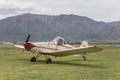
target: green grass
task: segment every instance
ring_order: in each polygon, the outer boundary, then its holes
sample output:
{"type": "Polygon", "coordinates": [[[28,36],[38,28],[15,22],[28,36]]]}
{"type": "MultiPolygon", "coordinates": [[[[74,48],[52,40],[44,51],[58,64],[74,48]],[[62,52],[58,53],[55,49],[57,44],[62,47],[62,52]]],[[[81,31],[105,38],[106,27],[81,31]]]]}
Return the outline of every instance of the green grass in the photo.
{"type": "Polygon", "coordinates": [[[82,61],[84,60],[80,57],[51,57],[53,61],[53,63],[51,64],[45,64],[44,57],[40,57],[38,61],[34,63],[32,63],[28,60],[33,56],[35,56],[36,55],[25,51],[22,55],[21,53],[21,49],[19,49],[9,46],[4,46],[0,47],[0,80],[120,80],[120,46],[114,46],[116,45],[109,46],[111,45],[105,46],[100,45],[105,49],[103,51],[98,53],[88,54],[87,59],[87,61],[82,61]]]}

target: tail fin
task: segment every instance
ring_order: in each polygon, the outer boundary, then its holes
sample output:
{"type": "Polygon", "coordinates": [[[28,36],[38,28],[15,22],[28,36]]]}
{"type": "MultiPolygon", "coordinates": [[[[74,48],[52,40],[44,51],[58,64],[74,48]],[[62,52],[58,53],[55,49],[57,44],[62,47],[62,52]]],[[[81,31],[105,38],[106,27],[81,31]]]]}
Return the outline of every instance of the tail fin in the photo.
{"type": "Polygon", "coordinates": [[[82,48],[88,47],[88,42],[86,41],[82,41],[81,45],[79,46],[82,48]]]}

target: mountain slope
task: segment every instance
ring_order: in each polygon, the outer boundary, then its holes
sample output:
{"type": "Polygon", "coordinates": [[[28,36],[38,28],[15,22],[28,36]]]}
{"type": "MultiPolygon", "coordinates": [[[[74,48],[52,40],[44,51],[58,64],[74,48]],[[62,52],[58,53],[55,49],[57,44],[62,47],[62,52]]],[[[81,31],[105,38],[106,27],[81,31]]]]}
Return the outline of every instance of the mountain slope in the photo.
{"type": "Polygon", "coordinates": [[[71,14],[72,15],[66,15],[64,14],[56,16],[44,15],[30,14],[29,13],[25,14],[11,17],[1,20],[0,21],[0,41],[17,42],[23,41],[25,40],[27,35],[30,34],[31,34],[31,41],[46,41],[51,40],[55,37],[57,36],[61,36],[65,38],[67,40],[73,42],[85,40],[94,41],[115,41],[120,40],[120,35],[118,31],[118,27],[113,28],[113,25],[103,22],[98,22],[91,19],[83,16],[79,16],[71,14]]]}

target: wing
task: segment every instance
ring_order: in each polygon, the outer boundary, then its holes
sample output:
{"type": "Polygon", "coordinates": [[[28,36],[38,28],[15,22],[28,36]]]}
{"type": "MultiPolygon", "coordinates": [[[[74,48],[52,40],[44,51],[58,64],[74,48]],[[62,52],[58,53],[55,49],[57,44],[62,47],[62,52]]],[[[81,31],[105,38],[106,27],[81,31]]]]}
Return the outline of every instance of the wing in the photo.
{"type": "Polygon", "coordinates": [[[89,53],[98,52],[104,50],[102,48],[94,46],[94,47],[80,48],[69,50],[58,51],[49,53],[45,53],[52,56],[59,56],[59,57],[73,55],[78,54],[89,53]]]}
{"type": "Polygon", "coordinates": [[[13,45],[16,47],[24,49],[24,46],[18,45],[13,45]]]}

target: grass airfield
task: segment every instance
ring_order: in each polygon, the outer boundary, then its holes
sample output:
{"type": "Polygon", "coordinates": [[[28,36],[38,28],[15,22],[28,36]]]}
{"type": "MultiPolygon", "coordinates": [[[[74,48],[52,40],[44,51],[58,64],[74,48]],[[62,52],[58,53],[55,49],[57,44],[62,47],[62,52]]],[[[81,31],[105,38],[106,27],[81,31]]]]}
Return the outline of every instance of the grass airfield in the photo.
{"type": "Polygon", "coordinates": [[[16,48],[12,47],[14,46],[4,45],[0,45],[0,80],[120,80],[120,45],[98,45],[104,49],[102,52],[88,54],[87,59],[87,61],[83,61],[83,60],[80,56],[74,57],[51,57],[53,61],[51,64],[46,64],[43,56],[39,58],[37,62],[33,63],[31,63],[29,59],[33,56],[35,56],[36,55],[25,51],[22,55],[21,51],[23,50],[16,48]]]}

